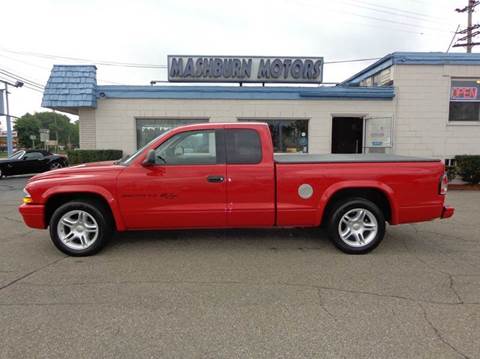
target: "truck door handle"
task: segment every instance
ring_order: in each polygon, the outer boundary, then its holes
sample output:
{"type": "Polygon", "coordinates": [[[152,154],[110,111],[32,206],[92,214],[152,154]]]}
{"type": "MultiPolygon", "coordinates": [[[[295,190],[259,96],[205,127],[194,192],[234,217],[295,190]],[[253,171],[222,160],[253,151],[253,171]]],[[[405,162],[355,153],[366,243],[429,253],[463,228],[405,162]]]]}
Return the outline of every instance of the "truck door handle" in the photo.
{"type": "Polygon", "coordinates": [[[223,176],[215,175],[211,175],[213,176],[208,176],[207,179],[208,182],[217,183],[223,182],[224,181],[224,177],[223,176]]]}

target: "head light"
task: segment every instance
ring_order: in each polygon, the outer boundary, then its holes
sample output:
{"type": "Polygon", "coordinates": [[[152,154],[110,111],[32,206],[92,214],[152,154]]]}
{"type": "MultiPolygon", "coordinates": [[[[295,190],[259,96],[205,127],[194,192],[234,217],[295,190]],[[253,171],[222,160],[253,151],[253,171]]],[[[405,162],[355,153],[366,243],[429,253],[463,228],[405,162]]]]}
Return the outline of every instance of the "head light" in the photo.
{"type": "Polygon", "coordinates": [[[23,203],[28,204],[28,203],[32,203],[32,198],[29,192],[24,188],[23,191],[24,195],[23,199],[23,203]]]}

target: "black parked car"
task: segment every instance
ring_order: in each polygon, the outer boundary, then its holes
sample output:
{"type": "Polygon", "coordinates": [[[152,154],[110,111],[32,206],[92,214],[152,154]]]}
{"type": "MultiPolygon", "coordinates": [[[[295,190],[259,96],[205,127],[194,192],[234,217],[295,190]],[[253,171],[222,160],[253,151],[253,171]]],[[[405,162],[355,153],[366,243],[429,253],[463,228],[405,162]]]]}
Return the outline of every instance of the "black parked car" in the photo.
{"type": "Polygon", "coordinates": [[[16,152],[6,159],[0,159],[0,178],[7,176],[43,172],[68,166],[68,162],[67,157],[61,155],[53,154],[51,152],[43,150],[22,150],[16,152]]]}

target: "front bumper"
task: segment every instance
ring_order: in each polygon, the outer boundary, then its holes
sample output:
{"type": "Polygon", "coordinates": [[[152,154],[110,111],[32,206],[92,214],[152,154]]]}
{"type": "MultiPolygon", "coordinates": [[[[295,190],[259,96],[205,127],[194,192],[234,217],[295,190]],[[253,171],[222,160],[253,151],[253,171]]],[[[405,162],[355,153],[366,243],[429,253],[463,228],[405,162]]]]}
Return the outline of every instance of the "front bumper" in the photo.
{"type": "Polygon", "coordinates": [[[454,213],[455,209],[453,207],[445,206],[444,206],[442,210],[441,218],[443,219],[452,217],[454,213]]]}
{"type": "Polygon", "coordinates": [[[45,229],[46,227],[44,213],[44,205],[38,204],[23,204],[19,207],[19,211],[22,216],[25,223],[28,227],[40,229],[45,229]]]}

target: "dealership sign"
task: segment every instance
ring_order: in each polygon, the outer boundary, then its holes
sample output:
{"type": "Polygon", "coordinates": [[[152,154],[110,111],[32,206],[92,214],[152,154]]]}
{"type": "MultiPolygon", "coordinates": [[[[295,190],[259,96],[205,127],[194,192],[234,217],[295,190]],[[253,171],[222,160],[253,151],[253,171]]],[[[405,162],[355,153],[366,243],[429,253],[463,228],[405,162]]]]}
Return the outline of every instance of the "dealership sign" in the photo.
{"type": "Polygon", "coordinates": [[[321,83],[323,75],[323,57],[254,57],[218,56],[180,56],[168,55],[168,80],[174,82],[222,82],[291,83],[321,83]]]}

